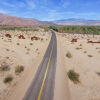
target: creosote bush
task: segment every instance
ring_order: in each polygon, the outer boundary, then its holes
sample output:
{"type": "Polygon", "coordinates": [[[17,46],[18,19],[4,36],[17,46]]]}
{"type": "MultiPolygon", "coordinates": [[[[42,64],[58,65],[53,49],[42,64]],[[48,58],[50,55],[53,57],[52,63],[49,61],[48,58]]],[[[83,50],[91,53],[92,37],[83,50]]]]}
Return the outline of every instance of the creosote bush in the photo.
{"type": "Polygon", "coordinates": [[[94,57],[92,55],[88,55],[88,57],[94,57]]]}
{"type": "Polygon", "coordinates": [[[0,67],[0,71],[6,71],[10,70],[10,68],[8,64],[2,64],[0,67]]]}
{"type": "Polygon", "coordinates": [[[72,54],[69,52],[67,52],[66,57],[71,58],[72,58],[72,54]]]}
{"type": "Polygon", "coordinates": [[[24,66],[21,65],[20,67],[19,65],[15,67],[15,73],[18,74],[22,72],[23,70],[24,72],[24,66]]]}
{"type": "Polygon", "coordinates": [[[10,75],[8,75],[8,76],[4,78],[4,83],[10,83],[13,79],[14,78],[10,75]]]}
{"type": "Polygon", "coordinates": [[[67,74],[70,80],[75,84],[80,83],[79,79],[80,75],[77,73],[72,69],[73,70],[69,70],[69,72],[67,74]]]}

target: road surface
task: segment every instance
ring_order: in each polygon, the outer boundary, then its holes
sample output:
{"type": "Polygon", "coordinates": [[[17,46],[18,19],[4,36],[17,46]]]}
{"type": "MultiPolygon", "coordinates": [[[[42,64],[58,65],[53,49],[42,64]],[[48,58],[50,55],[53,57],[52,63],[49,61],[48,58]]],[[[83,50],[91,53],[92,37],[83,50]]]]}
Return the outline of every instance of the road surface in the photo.
{"type": "Polygon", "coordinates": [[[51,39],[45,54],[41,63],[40,66],[39,66],[35,76],[27,92],[26,93],[25,98],[24,96],[23,100],[53,100],[54,94],[55,77],[56,68],[56,64],[57,50],[57,42],[55,33],[52,31],[51,30],[52,34],[51,39]]]}

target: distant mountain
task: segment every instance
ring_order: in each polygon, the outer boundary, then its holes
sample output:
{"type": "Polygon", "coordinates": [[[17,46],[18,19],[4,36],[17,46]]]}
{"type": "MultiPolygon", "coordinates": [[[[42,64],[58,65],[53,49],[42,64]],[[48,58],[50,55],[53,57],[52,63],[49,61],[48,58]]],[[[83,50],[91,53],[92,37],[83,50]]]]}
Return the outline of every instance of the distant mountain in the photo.
{"type": "Polygon", "coordinates": [[[61,25],[100,25],[100,20],[93,20],[79,19],[71,18],[69,19],[64,19],[53,21],[54,24],[61,25]]]}
{"type": "Polygon", "coordinates": [[[40,21],[36,19],[32,18],[22,18],[18,17],[5,14],[0,13],[0,25],[6,25],[19,26],[33,26],[46,25],[51,25],[54,23],[45,21],[40,21]]]}
{"type": "Polygon", "coordinates": [[[40,21],[36,19],[32,18],[23,18],[9,15],[0,13],[0,25],[4,25],[17,26],[35,26],[46,25],[50,26],[48,25],[66,25],[64,26],[69,25],[99,25],[100,27],[100,20],[93,20],[79,19],[74,18],[64,19],[53,21],[40,21]]]}

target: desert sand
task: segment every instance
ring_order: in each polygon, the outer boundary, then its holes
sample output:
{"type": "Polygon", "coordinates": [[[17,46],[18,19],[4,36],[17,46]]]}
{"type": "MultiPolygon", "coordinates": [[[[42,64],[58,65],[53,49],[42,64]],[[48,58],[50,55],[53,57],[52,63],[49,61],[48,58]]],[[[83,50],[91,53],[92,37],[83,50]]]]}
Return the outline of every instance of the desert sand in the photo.
{"type": "Polygon", "coordinates": [[[61,77],[55,83],[55,99],[53,100],[61,100],[61,97],[63,97],[62,100],[100,100],[100,42],[99,44],[95,43],[88,43],[87,44],[88,40],[96,41],[100,41],[100,35],[95,35],[94,37],[91,35],[72,34],[65,33],[57,33],[57,39],[59,44],[58,45],[58,54],[57,52],[59,58],[57,58],[58,60],[57,65],[57,69],[60,73],[60,75],[58,76],[57,77],[58,72],[56,72],[56,81],[58,77],[61,77]],[[68,78],[67,74],[69,70],[70,70],[73,69],[80,75],[79,81],[80,79],[80,83],[76,84],[75,84],[68,78]],[[72,56],[72,58],[67,58],[66,55],[67,52],[70,52],[72,56]],[[77,38],[78,40],[77,42],[73,43],[70,41],[74,38],[77,38]],[[89,55],[93,56],[91,57],[87,56],[89,55]],[[61,71],[62,73],[61,75],[61,71]],[[60,91],[61,89],[61,93],[60,91]],[[82,49],[79,49],[80,48],[82,49]],[[69,99],[66,99],[67,98],[69,99]]]}
{"type": "MultiPolygon", "coordinates": [[[[100,100],[100,44],[94,43],[88,43],[87,44],[88,40],[95,41],[100,41],[100,35],[94,35],[96,36],[88,35],[75,34],[63,33],[56,33],[57,39],[57,62],[56,66],[55,85],[54,96],[54,100],[100,100]],[[75,84],[69,79],[69,78],[67,74],[71,69],[73,69],[80,75],[79,79],[81,83],[75,84]],[[67,52],[71,52],[72,58],[65,57],[67,52]],[[77,38],[77,42],[73,43],[70,41],[74,38],[77,38]]],[[[50,40],[51,34],[50,32],[45,32],[42,30],[35,32],[30,31],[26,32],[18,31],[0,31],[0,65],[5,64],[9,65],[10,66],[10,70],[6,71],[0,71],[0,100],[22,100],[22,99],[31,83],[34,77],[40,63],[41,62],[48,45],[50,40]],[[15,67],[19,65],[23,65],[24,67],[24,71],[18,75],[15,74],[15,67]],[[12,83],[6,84],[3,82],[4,78],[8,75],[12,75],[13,79],[12,83]],[[30,37],[35,36],[39,37],[39,40],[34,40],[32,41],[30,37]],[[24,39],[18,39],[18,35],[22,35],[26,38],[24,39]],[[11,34],[12,38],[5,37],[5,34],[11,34]]]]}
{"type": "Polygon", "coordinates": [[[30,31],[26,32],[18,31],[19,30],[13,31],[9,31],[1,30],[0,33],[0,67],[3,64],[9,65],[10,69],[11,70],[5,71],[0,71],[0,100],[22,100],[22,99],[30,85],[30,84],[34,77],[38,67],[43,57],[49,43],[51,35],[50,32],[45,32],[42,30],[34,32],[30,31]],[[17,66],[20,65],[24,66],[24,71],[18,75],[15,74],[15,67],[17,66]],[[4,79],[7,75],[11,75],[13,77],[13,81],[11,83],[7,84],[6,85],[3,81],[4,79]],[[31,37],[34,36],[39,37],[39,40],[33,40],[32,42],[31,37]],[[19,35],[22,35],[26,38],[24,39],[19,39],[18,37],[19,35]],[[9,34],[13,37],[11,38],[9,38],[5,36],[5,34],[9,34]]]}

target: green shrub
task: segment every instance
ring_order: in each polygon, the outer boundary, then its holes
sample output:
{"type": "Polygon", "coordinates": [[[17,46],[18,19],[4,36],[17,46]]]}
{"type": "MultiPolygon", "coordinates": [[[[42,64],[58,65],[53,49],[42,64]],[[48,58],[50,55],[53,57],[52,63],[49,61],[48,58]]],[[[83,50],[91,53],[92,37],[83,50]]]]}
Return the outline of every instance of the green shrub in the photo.
{"type": "Polygon", "coordinates": [[[0,71],[6,71],[10,70],[10,69],[9,65],[5,64],[2,64],[0,67],[0,71]]]}
{"type": "Polygon", "coordinates": [[[24,71],[24,67],[21,65],[20,67],[19,65],[15,67],[15,73],[22,73],[20,72],[24,71]]]}
{"type": "Polygon", "coordinates": [[[67,74],[70,80],[75,84],[80,83],[79,78],[80,75],[73,70],[69,70],[69,72],[67,74]]]}
{"type": "Polygon", "coordinates": [[[72,55],[69,51],[66,55],[66,57],[71,58],[72,58],[72,55]]]}
{"type": "Polygon", "coordinates": [[[12,81],[13,79],[13,77],[11,76],[7,76],[6,78],[5,76],[4,83],[8,83],[12,81]]]}

